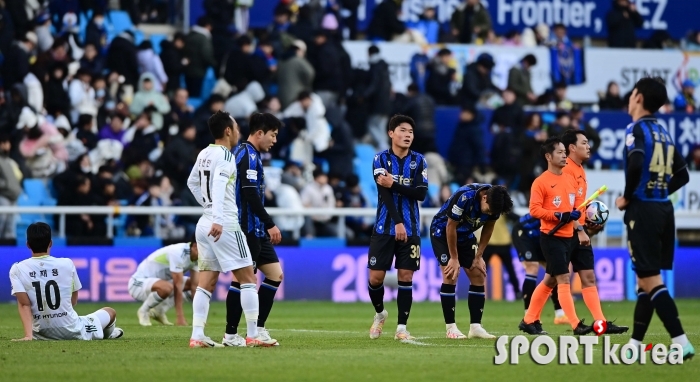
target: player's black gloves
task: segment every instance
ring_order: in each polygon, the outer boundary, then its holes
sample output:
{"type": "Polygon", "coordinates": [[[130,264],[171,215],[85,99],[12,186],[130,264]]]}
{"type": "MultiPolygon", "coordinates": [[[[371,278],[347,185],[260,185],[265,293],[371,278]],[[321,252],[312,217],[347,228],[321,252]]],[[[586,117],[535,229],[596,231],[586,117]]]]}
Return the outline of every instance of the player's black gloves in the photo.
{"type": "Polygon", "coordinates": [[[570,220],[571,222],[571,213],[569,212],[555,212],[555,217],[560,221],[563,223],[568,223],[570,220]]]}
{"type": "Polygon", "coordinates": [[[572,222],[573,221],[578,220],[581,216],[581,212],[577,209],[575,209],[571,212],[570,217],[572,222]]]}

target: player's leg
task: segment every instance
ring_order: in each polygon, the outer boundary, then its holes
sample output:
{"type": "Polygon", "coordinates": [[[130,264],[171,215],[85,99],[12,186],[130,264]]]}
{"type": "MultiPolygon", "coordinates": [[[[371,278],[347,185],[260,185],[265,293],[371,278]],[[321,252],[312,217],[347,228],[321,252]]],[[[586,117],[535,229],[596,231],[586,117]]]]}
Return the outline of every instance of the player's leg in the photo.
{"type": "MultiPolygon", "coordinates": [[[[201,347],[205,348],[212,347],[220,347],[222,346],[204,335],[204,327],[208,318],[209,306],[212,294],[215,288],[219,273],[223,270],[215,252],[217,246],[224,244],[219,242],[213,243],[213,238],[208,235],[211,225],[211,223],[202,224],[202,218],[196,227],[196,238],[199,255],[198,266],[199,264],[198,281],[198,285],[193,300],[193,311],[192,332],[190,342],[190,347],[201,347]]],[[[219,240],[223,240],[223,233],[219,240]]]]}
{"type": "Polygon", "coordinates": [[[511,251],[511,245],[504,245],[502,246],[491,246],[494,250],[494,254],[499,257],[505,269],[507,274],[514,293],[518,297],[521,293],[520,287],[513,263],[511,251]]]}
{"type": "MultiPolygon", "coordinates": [[[[170,326],[174,325],[167,319],[167,313],[175,304],[175,292],[176,288],[173,282],[173,293],[160,304],[150,310],[150,317],[164,325],[170,326]]],[[[181,295],[184,302],[192,302],[193,292],[192,281],[190,277],[186,276],[183,276],[182,289],[181,295]]]]}
{"type": "MultiPolygon", "coordinates": [[[[261,241],[261,249],[258,261],[258,269],[262,272],[265,277],[262,282],[258,294],[260,306],[260,315],[258,321],[259,328],[265,328],[266,322],[271,311],[276,293],[283,280],[283,271],[275,250],[269,239],[267,237],[261,241]]],[[[266,334],[267,330],[263,330],[266,334]]]]}
{"type": "Polygon", "coordinates": [[[413,236],[408,238],[405,243],[397,242],[396,249],[396,253],[395,268],[397,269],[398,281],[397,306],[398,311],[397,316],[397,330],[394,338],[401,341],[414,339],[406,329],[407,321],[409,317],[413,299],[412,294],[412,281],[414,272],[420,269],[420,237],[413,236]]]}
{"type": "Polygon", "coordinates": [[[537,282],[539,267],[539,263],[535,261],[522,261],[521,264],[522,264],[526,274],[522,286],[522,290],[525,313],[528,310],[530,305],[532,296],[537,286],[537,282]]]}
{"type": "Polygon", "coordinates": [[[490,334],[483,328],[481,323],[485,304],[485,275],[480,270],[476,269],[471,270],[467,267],[464,268],[470,281],[468,301],[468,305],[470,313],[470,329],[468,334],[468,338],[476,338],[493,339],[497,337],[490,334]]]}
{"type": "MultiPolygon", "coordinates": [[[[554,324],[557,325],[569,325],[569,319],[565,314],[563,310],[559,301],[557,288],[554,288],[550,296],[554,309],[555,313],[554,324]]],[[[546,263],[544,262],[540,265],[546,269],[546,263]]]]}
{"type": "Polygon", "coordinates": [[[394,255],[395,239],[392,235],[385,235],[373,234],[370,240],[370,244],[368,254],[368,267],[369,271],[368,280],[368,291],[375,313],[370,331],[370,339],[378,339],[382,333],[384,324],[388,314],[384,306],[384,279],[386,275],[386,271],[390,269],[394,255]]]}
{"type": "Polygon", "coordinates": [[[431,234],[431,243],[434,254],[439,263],[443,281],[440,290],[440,297],[444,320],[446,327],[446,338],[455,339],[466,339],[467,337],[457,327],[455,319],[456,311],[456,286],[458,275],[454,280],[446,277],[444,270],[448,263],[449,259],[449,252],[445,239],[435,237],[431,234]]]}
{"type": "Polygon", "coordinates": [[[103,329],[103,339],[116,339],[122,337],[124,333],[121,328],[116,327],[116,317],[117,315],[116,310],[110,307],[104,307],[94,313],[98,318],[103,329]]]}
{"type": "MultiPolygon", "coordinates": [[[[234,280],[232,281],[227,294],[226,304],[227,312],[227,321],[224,338],[224,344],[228,346],[245,346],[245,338],[238,335],[238,325],[243,314],[243,309],[241,305],[241,284],[234,274],[234,280]]],[[[260,241],[254,232],[244,234],[248,248],[251,253],[254,266],[256,265],[260,251],[260,241]]]]}
{"type": "MultiPolygon", "coordinates": [[[[164,280],[157,279],[157,281],[153,282],[151,288],[150,287],[151,292],[146,299],[138,311],[139,320],[142,326],[146,321],[150,327],[150,321],[149,317],[153,317],[157,315],[153,310],[155,308],[165,304],[168,298],[170,298],[173,292],[174,288],[172,283],[164,280]]],[[[166,325],[172,325],[172,323],[168,322],[166,317],[163,323],[163,315],[158,315],[158,321],[166,325]]]]}

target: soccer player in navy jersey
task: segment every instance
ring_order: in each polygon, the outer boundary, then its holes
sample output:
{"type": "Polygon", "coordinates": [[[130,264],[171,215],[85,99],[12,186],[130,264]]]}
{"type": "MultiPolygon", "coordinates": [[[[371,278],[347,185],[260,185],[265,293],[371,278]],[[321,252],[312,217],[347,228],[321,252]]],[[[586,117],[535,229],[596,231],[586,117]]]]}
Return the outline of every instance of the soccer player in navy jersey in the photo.
{"type": "Polygon", "coordinates": [[[476,338],[495,339],[480,325],[485,304],[485,286],[486,269],[483,255],[491,237],[496,222],[502,214],[508,213],[512,210],[513,202],[505,187],[474,183],[466,185],[458,189],[445,203],[433,219],[430,228],[430,237],[434,253],[439,262],[443,275],[443,282],[440,293],[446,328],[446,337],[453,339],[476,338]],[[470,281],[468,303],[470,314],[470,329],[467,337],[457,327],[455,321],[455,296],[460,267],[464,269],[470,281]],[[483,227],[478,244],[474,232],[483,227]]]}
{"type": "Polygon", "coordinates": [[[624,221],[627,227],[628,246],[638,284],[638,298],[634,313],[634,325],[630,344],[639,346],[645,335],[655,310],[672,338],[672,342],[682,346],[684,359],[693,357],[695,352],[682,327],[676,305],[663,282],[659,271],[673,269],[675,234],[674,205],[667,197],[688,183],[689,177],[687,166],[681,154],[676,148],[670,135],[653,115],[667,100],[666,82],[659,78],[642,78],[636,84],[629,99],[628,112],[634,121],[626,128],[625,157],[626,184],[624,194],[616,199],[616,206],[625,212],[624,221]]]}
{"type": "MultiPolygon", "coordinates": [[[[254,113],[249,121],[250,132],[247,140],[233,149],[238,175],[235,181],[239,221],[252,256],[255,271],[260,270],[265,276],[258,293],[259,303],[258,334],[265,339],[270,337],[265,325],[273,304],[275,294],[283,279],[283,272],[273,245],[278,244],[281,240],[281,232],[267,212],[264,207],[265,184],[263,167],[260,153],[269,151],[274,144],[282,124],[274,115],[267,113],[254,113]]],[[[231,284],[227,297],[227,324],[224,338],[222,342],[225,346],[245,346],[245,339],[237,334],[237,327],[243,312],[240,303],[240,283],[235,279],[231,284]]]]}
{"type": "Polygon", "coordinates": [[[391,148],[377,154],[374,159],[373,172],[378,188],[378,201],[376,221],[371,238],[368,256],[369,279],[368,285],[369,295],[376,312],[370,331],[370,339],[377,339],[381,334],[388,314],[384,307],[384,278],[395,257],[394,267],[398,270],[398,324],[394,339],[402,341],[414,339],[407,330],[406,326],[412,303],[412,283],[413,273],[419,269],[421,252],[420,245],[420,221],[418,203],[426,198],[427,190],[427,164],[422,154],[409,150],[414,138],[415,123],[412,118],[401,115],[394,115],[389,122],[388,134],[391,139],[391,148]]]}

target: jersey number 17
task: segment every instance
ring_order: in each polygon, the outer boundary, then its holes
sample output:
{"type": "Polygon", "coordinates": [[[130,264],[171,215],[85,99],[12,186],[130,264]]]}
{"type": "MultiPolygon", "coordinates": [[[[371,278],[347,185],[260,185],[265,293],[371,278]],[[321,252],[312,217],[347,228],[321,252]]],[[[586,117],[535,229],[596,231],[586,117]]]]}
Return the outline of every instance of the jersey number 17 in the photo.
{"type": "Polygon", "coordinates": [[[212,202],[211,193],[210,188],[211,190],[210,181],[211,181],[210,176],[210,171],[208,170],[203,170],[205,171],[200,171],[200,188],[202,188],[201,182],[204,177],[206,177],[206,195],[203,195],[203,199],[204,203],[212,202]]]}

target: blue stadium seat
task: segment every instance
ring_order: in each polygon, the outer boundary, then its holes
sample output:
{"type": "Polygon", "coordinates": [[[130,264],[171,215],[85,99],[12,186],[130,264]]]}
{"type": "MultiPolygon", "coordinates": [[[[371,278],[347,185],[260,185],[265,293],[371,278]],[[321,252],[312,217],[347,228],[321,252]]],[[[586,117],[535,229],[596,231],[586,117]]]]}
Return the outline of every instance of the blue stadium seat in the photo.
{"type": "Polygon", "coordinates": [[[126,30],[133,30],[134,26],[128,13],[129,12],[118,10],[114,10],[109,12],[107,18],[112,27],[113,33],[116,35],[126,30]]]}
{"type": "Polygon", "coordinates": [[[212,92],[216,83],[216,77],[214,71],[212,67],[208,68],[202,83],[202,87],[200,97],[203,99],[208,99],[212,92]]]}
{"type": "Polygon", "coordinates": [[[440,190],[440,186],[436,184],[430,184],[429,182],[428,187],[428,197],[430,198],[435,197],[439,197],[440,190]]]}
{"type": "Polygon", "coordinates": [[[163,40],[167,40],[167,35],[158,34],[154,34],[150,36],[150,40],[153,46],[153,49],[155,53],[159,55],[161,53],[161,49],[160,45],[163,40]]]}
{"type": "MultiPolygon", "coordinates": [[[[19,236],[20,232],[24,233],[29,225],[33,223],[38,221],[42,221],[47,222],[43,214],[20,214],[16,222],[16,228],[19,236]]],[[[40,202],[36,199],[32,198],[25,193],[20,195],[17,201],[17,206],[39,206],[40,202]]],[[[23,233],[21,237],[26,237],[23,233]]]]}
{"type": "Polygon", "coordinates": [[[44,199],[50,197],[45,181],[40,179],[33,179],[29,178],[23,180],[23,186],[25,193],[31,200],[37,203],[33,205],[41,205],[44,199]]]}
{"type": "Polygon", "coordinates": [[[200,98],[189,98],[188,101],[188,105],[192,106],[193,109],[198,109],[203,102],[204,101],[200,98]]]}
{"type": "Polygon", "coordinates": [[[114,238],[113,243],[113,247],[149,247],[158,248],[162,246],[162,240],[158,238],[152,237],[141,238],[139,237],[124,237],[120,238],[114,238]]]}
{"type": "Polygon", "coordinates": [[[284,168],[285,164],[285,162],[284,160],[276,159],[272,159],[270,162],[270,166],[276,168],[280,168],[280,169],[284,168]]]}

